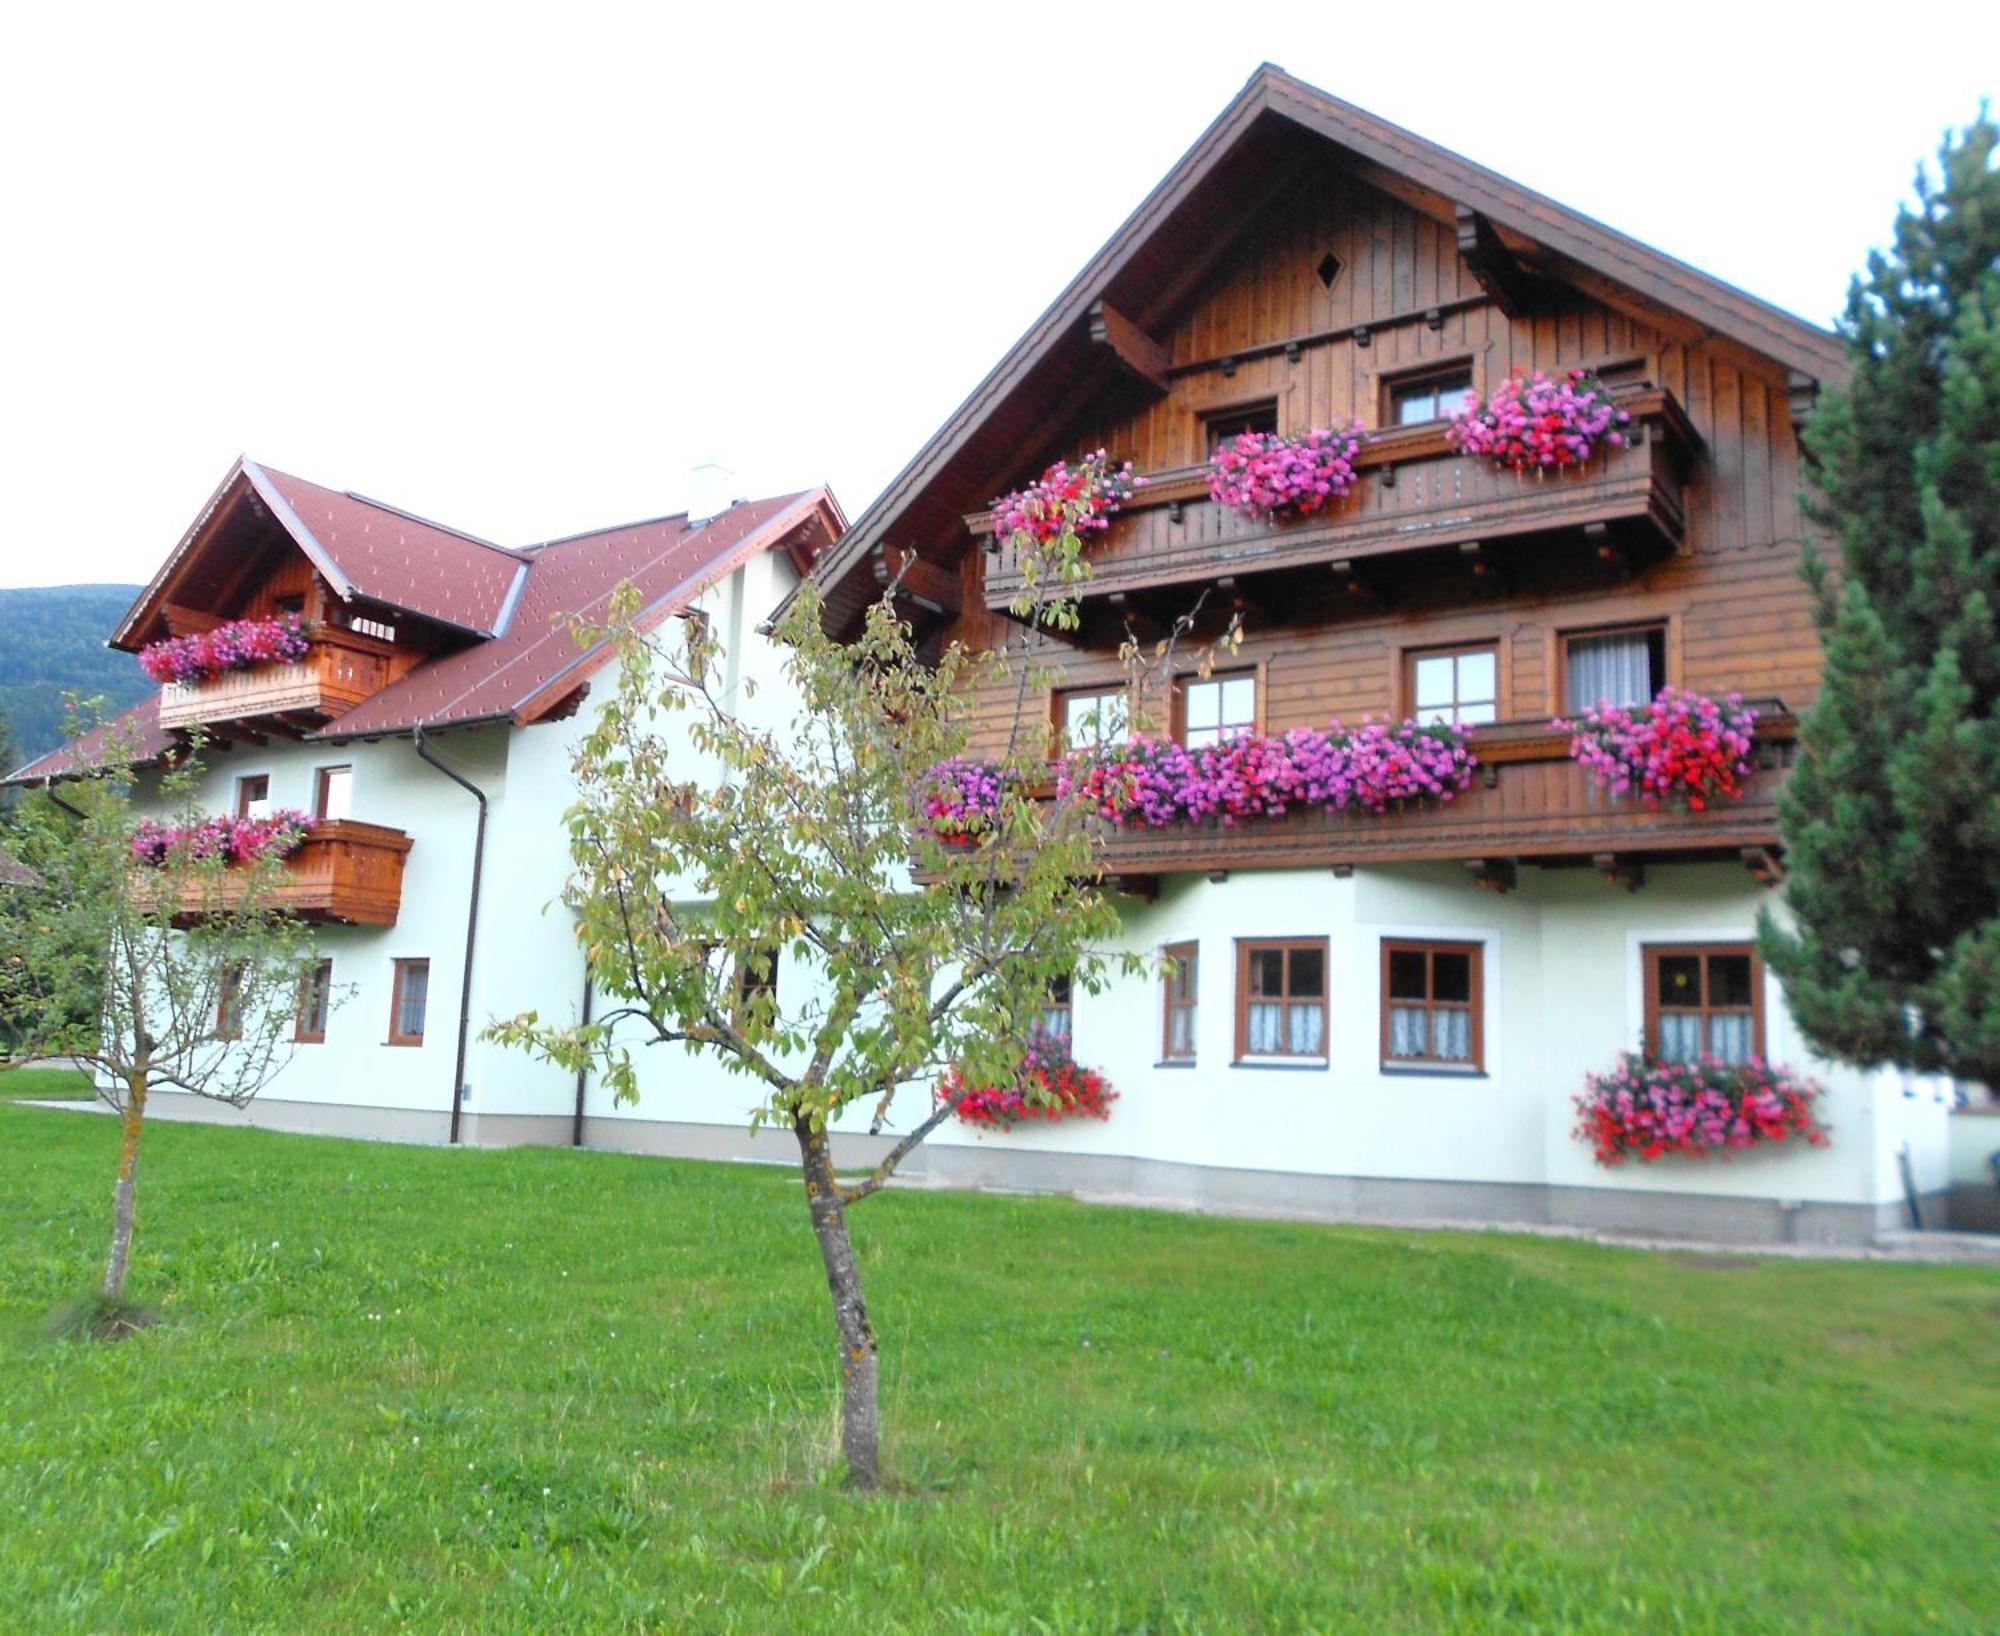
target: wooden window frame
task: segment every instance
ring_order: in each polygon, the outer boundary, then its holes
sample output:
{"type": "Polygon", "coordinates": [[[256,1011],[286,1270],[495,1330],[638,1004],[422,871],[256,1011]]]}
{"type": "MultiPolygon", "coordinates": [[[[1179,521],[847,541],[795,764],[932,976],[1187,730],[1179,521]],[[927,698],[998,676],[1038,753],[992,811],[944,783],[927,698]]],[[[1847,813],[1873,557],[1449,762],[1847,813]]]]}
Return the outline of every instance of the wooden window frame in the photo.
{"type": "Polygon", "coordinates": [[[1750,1014],[1752,1022],[1751,1056],[1767,1061],[1763,968],[1755,941],[1736,942],[1661,943],[1642,945],[1642,980],[1644,997],[1642,1050],[1647,1062],[1660,1062],[1660,1021],[1663,1010],[1699,1015],[1704,1048],[1708,1040],[1708,1019],[1715,1014],[1741,1015],[1745,1007],[1713,1007],[1707,1002],[1710,983],[1709,960],[1716,956],[1747,956],[1750,963],[1750,1014]],[[1701,963],[1701,1002],[1698,1007],[1662,1007],[1659,1000],[1659,966],[1662,958],[1697,957],[1701,963]]]}
{"type": "Polygon", "coordinates": [[[1051,758],[1059,760],[1070,748],[1066,736],[1066,704],[1070,699],[1119,695],[1127,697],[1127,737],[1131,730],[1131,710],[1128,684],[1120,682],[1105,684],[1089,684],[1053,689],[1050,694],[1051,758]]]}
{"type": "Polygon", "coordinates": [[[1675,622],[1669,616],[1647,619],[1623,620],[1556,630],[1554,639],[1555,673],[1551,696],[1560,701],[1558,715],[1577,714],[1592,707],[1596,701],[1574,702],[1569,699],[1569,647],[1573,640],[1657,632],[1660,640],[1660,676],[1654,692],[1675,682],[1676,670],[1674,647],[1675,622]]]}
{"type": "Polygon", "coordinates": [[[324,1043],[331,1002],[332,958],[326,956],[316,961],[312,970],[301,979],[293,1038],[295,1043],[324,1043]],[[316,1021],[317,1029],[308,1025],[316,1021]]]}
{"type": "Polygon", "coordinates": [[[1236,938],[1235,1050],[1232,1064],[1254,1066],[1267,1064],[1324,1067],[1330,1064],[1332,1020],[1331,1001],[1332,975],[1329,937],[1261,938],[1236,938]],[[1285,951],[1285,993],[1280,1002],[1284,1009],[1280,1038],[1289,1039],[1289,1009],[1297,1003],[1290,991],[1290,955],[1297,951],[1316,951],[1322,956],[1323,990],[1317,999],[1323,1014],[1322,1052],[1313,1054],[1286,1052],[1248,1052],[1249,969],[1252,953],[1279,950],[1285,951]]]}
{"type": "Polygon", "coordinates": [[[1061,1012],[1066,1020],[1066,1026],[1059,1035],[1050,1032],[1043,1023],[1040,1030],[1050,1038],[1059,1038],[1066,1044],[1072,1044],[1074,1037],[1074,977],[1064,974],[1050,979],[1042,1010],[1044,1018],[1050,1013],[1061,1012]],[[1057,983],[1063,984],[1063,997],[1059,1003],[1055,997],[1057,983]]]}
{"type": "Polygon", "coordinates": [[[1170,730],[1174,742],[1185,748],[1187,729],[1187,693],[1191,688],[1236,679],[1250,679],[1253,685],[1253,711],[1250,726],[1236,730],[1261,733],[1265,730],[1266,683],[1264,663],[1214,669],[1207,677],[1191,672],[1175,678],[1172,686],[1170,704],[1170,730]]]}
{"type": "Polygon", "coordinates": [[[242,1000],[243,996],[244,971],[241,965],[231,964],[224,968],[219,979],[212,1038],[218,1041],[240,1041],[243,1036],[242,1000]]]}
{"type": "MultiPolygon", "coordinates": [[[[1402,649],[1399,669],[1400,717],[1414,720],[1419,710],[1415,674],[1418,662],[1425,659],[1456,658],[1479,652],[1492,652],[1495,676],[1493,705],[1495,722],[1509,720],[1504,642],[1498,634],[1489,636],[1402,649]]],[[[1461,701],[1454,696],[1454,712],[1461,701]]]]}
{"type": "Polygon", "coordinates": [[[1272,394],[1240,400],[1236,402],[1206,406],[1197,412],[1201,433],[1198,450],[1201,459],[1206,460],[1212,457],[1224,437],[1235,437],[1248,426],[1225,434],[1218,433],[1217,424],[1258,418],[1267,414],[1274,433],[1282,427],[1279,396],[1272,394]]]}
{"type": "Polygon", "coordinates": [[[760,992],[770,995],[774,1016],[778,1003],[778,979],[782,950],[778,945],[736,957],[732,1019],[740,1026],[746,1018],[751,997],[760,992]],[[769,956],[769,977],[756,977],[753,964],[754,956],[769,956]]]}
{"type": "Polygon", "coordinates": [[[411,1035],[400,1032],[399,1025],[403,1010],[404,995],[408,972],[415,967],[423,966],[425,973],[425,1003],[424,1028],[428,1023],[429,979],[431,962],[429,957],[395,958],[392,986],[392,999],[387,1044],[395,1046],[422,1046],[425,1036],[423,1030],[411,1035]]]}
{"type": "Polygon", "coordinates": [[[1371,397],[1375,419],[1374,429],[1383,432],[1415,432],[1422,428],[1438,428],[1447,423],[1445,418],[1399,425],[1394,416],[1395,394],[1402,389],[1444,376],[1468,375],[1472,394],[1482,401],[1485,396],[1485,355],[1483,351],[1465,350],[1375,372],[1371,397]]]}
{"type": "Polygon", "coordinates": [[[342,772],[347,773],[351,788],[355,766],[350,762],[317,767],[314,772],[314,817],[321,822],[329,821],[327,810],[327,799],[330,780],[330,775],[342,772]]]}
{"type": "Polygon", "coordinates": [[[235,781],[235,817],[244,818],[249,817],[249,809],[255,799],[270,803],[271,774],[266,773],[240,775],[235,781]],[[262,785],[262,794],[254,798],[249,795],[251,785],[262,785]]]}
{"type": "Polygon", "coordinates": [[[1169,964],[1162,974],[1162,1027],[1160,1060],[1161,1064],[1190,1065],[1197,1061],[1198,1047],[1196,1032],[1199,1016],[1199,944],[1195,940],[1166,945],[1162,954],[1169,964]],[[1183,1053],[1176,1053],[1173,1047],[1173,1022],[1175,1014],[1181,1011],[1189,1012],[1188,1049],[1183,1053]],[[1177,982],[1183,969],[1188,974],[1185,997],[1177,996],[1177,982]]]}
{"type": "Polygon", "coordinates": [[[1430,1073],[1483,1074],[1485,1069],[1483,1016],[1484,1012],[1483,943],[1476,941],[1384,937],[1380,944],[1380,1065],[1384,1071],[1414,1071],[1430,1073]],[[1426,958],[1426,997],[1422,1003],[1427,1017],[1437,1009],[1466,1010],[1470,1013],[1470,1054],[1469,1058],[1409,1057],[1391,1056],[1391,1005],[1409,1006],[1417,1002],[1392,999],[1390,977],[1392,956],[1397,953],[1422,953],[1426,958]],[[1440,1002],[1435,999],[1435,954],[1467,954],[1470,958],[1470,997],[1468,1002],[1440,1002]]]}

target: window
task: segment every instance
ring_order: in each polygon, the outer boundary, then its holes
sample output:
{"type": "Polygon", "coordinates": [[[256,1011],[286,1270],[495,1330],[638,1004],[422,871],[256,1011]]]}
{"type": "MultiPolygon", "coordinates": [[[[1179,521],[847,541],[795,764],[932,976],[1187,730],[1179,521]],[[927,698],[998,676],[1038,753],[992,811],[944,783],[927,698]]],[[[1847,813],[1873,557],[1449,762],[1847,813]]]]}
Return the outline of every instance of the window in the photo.
{"type": "Polygon", "coordinates": [[[1462,367],[1436,373],[1389,382],[1386,423],[1391,426],[1410,426],[1447,419],[1473,400],[1472,374],[1469,368],[1462,367]]]}
{"type": "Polygon", "coordinates": [[[1326,1054],[1327,942],[1323,939],[1275,941],[1239,941],[1237,1060],[1264,1058],[1303,1058],[1324,1061],[1326,1054]]]}
{"type": "Polygon", "coordinates": [[[1075,749],[1122,743],[1129,735],[1129,703],[1126,690],[1121,687],[1067,690],[1056,695],[1056,722],[1061,734],[1061,748],[1075,749]]]}
{"type": "Polygon", "coordinates": [[[770,947],[738,958],[737,969],[737,1014],[739,1019],[749,1015],[752,1000],[760,995],[765,996],[773,1014],[777,1005],[779,948],[770,947]]]}
{"type": "Polygon", "coordinates": [[[1661,624],[1614,630],[1570,634],[1563,636],[1565,709],[1580,711],[1599,705],[1634,706],[1649,704],[1666,683],[1665,628],[1661,624]]]}
{"type": "Polygon", "coordinates": [[[352,780],[353,770],[350,764],[318,768],[316,773],[314,817],[322,821],[347,819],[351,813],[352,780]]]}
{"type": "Polygon", "coordinates": [[[1213,745],[1238,734],[1255,730],[1257,723],[1257,680],[1254,671],[1183,682],[1180,692],[1181,720],[1180,740],[1190,749],[1213,745]]]}
{"type": "Polygon", "coordinates": [[[244,971],[241,965],[232,965],[225,968],[220,975],[214,1030],[214,1038],[225,1041],[239,1040],[243,1033],[243,995],[244,971]]]}
{"type": "Polygon", "coordinates": [[[1665,1062],[1695,1062],[1706,1056],[1725,1064],[1739,1064],[1764,1053],[1761,965],[1750,944],[1717,945],[1652,946],[1645,949],[1646,985],[1645,1046],[1648,1057],[1665,1062]]]}
{"type": "Polygon", "coordinates": [[[1168,1062],[1193,1062],[1196,1052],[1198,945],[1191,942],[1168,946],[1164,952],[1168,964],[1163,976],[1163,1035],[1162,1060],[1168,1062]]]}
{"type": "Polygon", "coordinates": [[[422,1045],[424,1036],[427,1006],[429,963],[428,959],[397,959],[394,964],[394,982],[389,1043],[396,1045],[422,1045]]]}
{"type": "Polygon", "coordinates": [[[1382,946],[1382,1061],[1384,1066],[1435,1066],[1472,1070],[1483,1069],[1482,948],[1477,943],[1427,943],[1384,939],[1382,946]]]}
{"type": "Polygon", "coordinates": [[[267,774],[238,778],[236,788],[236,815],[243,818],[260,818],[268,816],[271,810],[270,793],[270,780],[267,774]]]}
{"type": "Polygon", "coordinates": [[[1498,720],[1497,673],[1497,644],[1487,643],[1411,653],[1407,659],[1406,695],[1410,703],[1410,714],[1421,724],[1445,723],[1467,726],[1498,720]]]}
{"type": "Polygon", "coordinates": [[[1052,1040],[1069,1041],[1072,1036],[1073,996],[1073,980],[1067,973],[1050,979],[1040,1023],[1041,1031],[1052,1040]]]}
{"type": "Polygon", "coordinates": [[[1212,455],[1221,445],[1238,436],[1247,433],[1275,434],[1277,430],[1277,408],[1275,400],[1217,411],[1203,417],[1208,454],[1212,455]]]}
{"type": "Polygon", "coordinates": [[[295,1024],[294,1040],[300,1043],[321,1043],[325,1041],[331,994],[332,959],[322,959],[302,978],[295,1024]]]}

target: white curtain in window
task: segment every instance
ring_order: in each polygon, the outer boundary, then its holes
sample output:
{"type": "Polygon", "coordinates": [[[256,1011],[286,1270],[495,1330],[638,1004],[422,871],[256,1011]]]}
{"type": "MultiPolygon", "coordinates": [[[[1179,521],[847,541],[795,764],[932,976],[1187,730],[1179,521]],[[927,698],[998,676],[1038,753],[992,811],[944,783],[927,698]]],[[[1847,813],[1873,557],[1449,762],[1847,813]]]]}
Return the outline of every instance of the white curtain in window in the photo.
{"type": "Polygon", "coordinates": [[[1710,1015],[1708,1053],[1722,1063],[1739,1064],[1747,1061],[1752,1054],[1752,1018],[1745,1013],[1710,1015]]]}
{"type": "Polygon", "coordinates": [[[1390,1057],[1395,1058],[1420,1058],[1427,1054],[1427,1013],[1423,1007],[1392,1006],[1390,1013],[1390,1057]]]}
{"type": "Polygon", "coordinates": [[[1288,1048],[1291,1054],[1314,1056],[1324,1055],[1324,1008],[1318,1003],[1294,1004],[1289,1009],[1289,1037],[1288,1048]]]}
{"type": "Polygon", "coordinates": [[[1191,1056],[1193,1052],[1193,1027],[1194,1013],[1191,1008],[1174,1008],[1169,1013],[1168,1032],[1169,1056],[1191,1056]]]}
{"type": "Polygon", "coordinates": [[[1071,1021],[1071,1011],[1067,1008],[1045,1010],[1042,1016],[1042,1031],[1052,1039],[1068,1039],[1070,1035],[1071,1021]]]}
{"type": "Polygon", "coordinates": [[[1465,1062],[1471,1060],[1471,1013],[1464,1010],[1440,1009],[1432,1013],[1433,1027],[1432,1055],[1438,1060],[1450,1062],[1465,1062]]]}
{"type": "Polygon", "coordinates": [[[1661,1059],[1670,1062],[1693,1062],[1698,1060],[1703,1050],[1701,1018],[1698,1014],[1680,1013],[1662,1013],[1659,1023],[1659,1047],[1661,1059]]]}
{"type": "Polygon", "coordinates": [[[1282,1049],[1283,1005],[1267,1001],[1251,1001],[1247,1007],[1247,1050],[1253,1054],[1279,1054],[1282,1049]]]}
{"type": "Polygon", "coordinates": [[[1568,643],[1567,697],[1569,708],[1579,712],[1597,705],[1634,706],[1650,703],[1656,691],[1653,685],[1650,642],[1646,633],[1619,633],[1574,639],[1568,643]]]}

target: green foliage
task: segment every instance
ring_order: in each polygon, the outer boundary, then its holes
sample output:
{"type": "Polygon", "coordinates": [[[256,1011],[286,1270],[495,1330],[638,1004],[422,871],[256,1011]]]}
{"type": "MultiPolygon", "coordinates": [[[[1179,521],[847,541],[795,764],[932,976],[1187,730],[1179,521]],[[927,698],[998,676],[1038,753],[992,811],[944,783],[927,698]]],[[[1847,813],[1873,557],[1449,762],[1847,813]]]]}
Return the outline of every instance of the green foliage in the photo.
{"type": "Polygon", "coordinates": [[[1828,393],[1805,432],[1816,488],[1808,507],[1839,541],[1838,574],[1812,563],[1827,667],[1822,691],[1802,730],[1802,758],[1780,802],[1795,935],[1766,917],[1762,943],[1804,1031],[1821,1050],[1865,1064],[1891,1063],[2000,1083],[2000,561],[2000,128],[1984,116],[1941,150],[1939,181],[1919,175],[1917,205],[1899,215],[1892,251],[1875,253],[1852,288],[1844,324],[1853,372],[1845,391],[1828,393]]]}
{"type": "Polygon", "coordinates": [[[82,585],[0,590],[0,713],[11,725],[13,756],[0,752],[0,773],[58,747],[64,740],[68,693],[100,697],[111,714],[139,701],[152,687],[132,655],[107,649],[104,639],[137,595],[138,586],[82,585]]]}
{"type": "MultiPolygon", "coordinates": [[[[883,1120],[900,1091],[916,1086],[928,1121],[930,1084],[953,1063],[994,1082],[1012,1081],[1052,979],[1065,973],[1093,986],[1119,922],[1096,884],[1095,845],[1076,806],[1034,801],[1027,791],[1047,778],[1045,743],[1019,744],[995,830],[975,849],[948,848],[914,822],[923,771],[966,747],[965,699],[1009,664],[1007,656],[950,647],[935,664],[920,663],[889,599],[872,608],[853,642],[830,638],[809,585],[777,634],[795,710],[785,721],[760,722],[754,703],[717,696],[718,653],[698,623],[671,646],[638,631],[628,589],[607,632],[620,646],[618,682],[574,760],[580,798],[568,816],[574,872],[568,894],[594,981],[619,1002],[591,1025],[551,1028],[530,1012],[491,1031],[570,1067],[593,1060],[621,1099],[637,1094],[632,1043],[678,1042],[762,1083],[762,1117],[817,1127],[865,1098],[883,1120]],[[775,997],[763,983],[774,949],[798,963],[775,997]],[[932,885],[912,883],[913,856],[932,885]]],[[[1046,585],[1070,584],[1082,570],[1073,533],[1048,558],[1046,585]]],[[[1074,619],[1074,610],[1044,596],[1034,630],[1074,619]]]]}
{"type": "MultiPolygon", "coordinates": [[[[130,853],[136,780],[130,747],[111,733],[100,762],[89,774],[23,802],[8,830],[8,847],[35,880],[0,892],[0,1006],[14,1051],[21,1056],[71,1056],[108,1075],[106,1099],[123,1108],[161,1084],[239,1104],[255,1095],[288,1053],[300,982],[311,966],[311,932],[281,908],[276,891],[283,867],[274,857],[239,865],[177,845],[159,868],[135,866],[130,853]],[[217,1038],[217,1021],[225,1006],[237,1023],[231,1038],[217,1038]]],[[[153,808],[186,823],[198,818],[199,749],[153,779],[153,808]]]]}
{"type": "Polygon", "coordinates": [[[449,1151],[163,1122],[148,1137],[156,1182],[135,1269],[162,1322],[109,1348],[31,1340],[98,1233],[98,1187],[118,1138],[112,1119],[0,1106],[0,1516],[0,1602],[9,1636],[101,1631],[746,1632],[994,1633],[1279,1632],[1983,1636],[1992,1629],[1992,1487],[2000,1397],[1993,1367],[1990,1269],[1669,1255],[1514,1235],[1333,1229],[933,1191],[885,1192],[867,1212],[860,1249],[879,1294],[926,1346],[900,1348],[883,1386],[894,1454],[884,1494],[862,1503],[829,1480],[831,1358],[815,1346],[817,1265],[798,1253],[796,1181],[769,1169],[545,1149],[449,1151]]]}

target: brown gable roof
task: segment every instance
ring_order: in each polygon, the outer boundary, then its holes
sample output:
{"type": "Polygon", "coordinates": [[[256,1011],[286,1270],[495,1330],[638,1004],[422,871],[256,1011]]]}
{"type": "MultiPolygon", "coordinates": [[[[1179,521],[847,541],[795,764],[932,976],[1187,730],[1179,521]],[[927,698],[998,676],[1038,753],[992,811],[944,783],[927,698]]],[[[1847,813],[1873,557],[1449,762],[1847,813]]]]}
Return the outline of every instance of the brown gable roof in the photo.
{"type": "Polygon", "coordinates": [[[535,721],[566,698],[612,655],[608,643],[580,650],[561,616],[601,615],[621,582],[634,582],[648,617],[659,618],[690,605],[704,588],[755,555],[802,540],[810,551],[835,539],[844,523],[829,491],[822,489],[741,503],[698,526],[679,515],[570,537],[529,550],[530,573],[507,630],[497,638],[428,662],[323,729],[316,738],[341,739],[484,720],[535,721]]]}
{"type": "Polygon", "coordinates": [[[1,778],[0,784],[27,784],[72,776],[101,763],[108,745],[116,739],[138,767],[151,766],[180,741],[180,735],[159,725],[160,692],[156,689],[125,711],[54,750],[50,751],[1,778]]]}
{"type": "Polygon", "coordinates": [[[355,494],[338,492],[240,457],[157,573],[119,623],[110,645],[135,649],[205,553],[217,550],[223,524],[247,506],[261,505],[345,601],[363,600],[475,635],[490,636],[500,628],[527,572],[523,555],[355,494]]]}
{"type": "Polygon", "coordinates": [[[1061,294],[815,567],[835,620],[852,617],[874,588],[871,576],[852,572],[886,541],[891,530],[919,537],[965,507],[961,485],[979,482],[1010,462],[996,455],[1033,443],[1058,405],[1103,355],[1088,342],[1089,309],[1107,298],[1135,320],[1156,316],[1188,289],[1186,258],[1173,243],[1218,242],[1243,216],[1243,203],[1281,178],[1297,133],[1306,130],[1341,147],[1363,177],[1449,219],[1456,204],[1474,209],[1499,228],[1547,249],[1553,272],[1591,276],[1601,300],[1624,299],[1638,311],[1671,310],[1817,381],[1843,378],[1844,349],[1836,336],[1441,147],[1265,64],[1061,294]]]}

